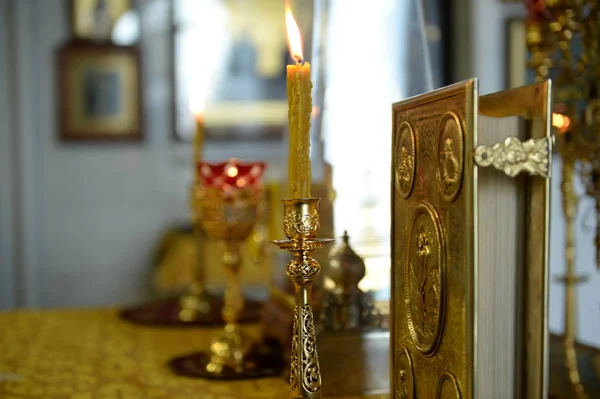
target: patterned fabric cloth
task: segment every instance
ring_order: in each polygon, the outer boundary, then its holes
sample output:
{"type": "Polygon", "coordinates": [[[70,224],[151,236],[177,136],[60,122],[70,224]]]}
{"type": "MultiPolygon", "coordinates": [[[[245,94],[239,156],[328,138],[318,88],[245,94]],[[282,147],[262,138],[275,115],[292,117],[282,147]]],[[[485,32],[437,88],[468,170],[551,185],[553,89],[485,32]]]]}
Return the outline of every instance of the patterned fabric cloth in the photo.
{"type": "MultiPolygon", "coordinates": [[[[173,328],[156,328],[137,326],[119,319],[117,310],[65,310],[61,311],[23,311],[0,313],[0,398],[7,399],[28,398],[111,399],[149,399],[176,398],[181,399],[288,398],[288,385],[283,379],[277,378],[230,382],[211,381],[178,377],[171,373],[166,364],[173,357],[208,349],[211,338],[219,329],[173,328]]],[[[246,327],[247,334],[258,338],[260,331],[257,326],[246,327]]],[[[383,399],[386,395],[369,397],[383,399]]]]}

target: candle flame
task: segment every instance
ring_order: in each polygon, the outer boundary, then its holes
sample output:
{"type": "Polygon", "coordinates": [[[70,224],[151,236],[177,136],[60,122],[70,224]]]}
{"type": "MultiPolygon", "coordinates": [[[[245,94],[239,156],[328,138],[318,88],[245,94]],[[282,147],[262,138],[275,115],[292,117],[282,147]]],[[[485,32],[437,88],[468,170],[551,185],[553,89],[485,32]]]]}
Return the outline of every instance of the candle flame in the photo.
{"type": "Polygon", "coordinates": [[[315,118],[319,116],[321,112],[321,110],[319,106],[313,106],[311,114],[311,118],[315,118]]]}
{"type": "Polygon", "coordinates": [[[189,101],[189,108],[192,113],[197,119],[201,119],[203,118],[206,106],[206,103],[203,97],[199,96],[195,96],[191,95],[189,101]]]}
{"type": "Polygon", "coordinates": [[[292,12],[289,0],[286,0],[285,9],[285,13],[287,34],[287,38],[288,46],[290,53],[291,57],[297,62],[303,62],[303,46],[301,34],[298,26],[292,12]]]}
{"type": "Polygon", "coordinates": [[[559,113],[553,113],[552,116],[552,125],[558,129],[561,133],[563,133],[567,131],[570,125],[570,119],[566,116],[559,113]]]}

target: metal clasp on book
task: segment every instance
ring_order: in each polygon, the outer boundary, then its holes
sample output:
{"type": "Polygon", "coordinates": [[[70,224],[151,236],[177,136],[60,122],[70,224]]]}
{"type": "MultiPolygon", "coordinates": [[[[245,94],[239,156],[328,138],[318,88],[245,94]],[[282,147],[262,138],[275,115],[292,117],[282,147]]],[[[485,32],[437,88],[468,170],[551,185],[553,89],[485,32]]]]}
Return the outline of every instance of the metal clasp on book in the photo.
{"type": "Polygon", "coordinates": [[[491,165],[498,170],[503,172],[510,177],[514,177],[523,171],[535,176],[541,176],[548,179],[550,172],[549,166],[550,162],[552,138],[532,139],[522,142],[518,139],[514,137],[509,137],[502,143],[496,143],[492,147],[486,146],[480,146],[476,148],[474,155],[475,163],[480,167],[486,167],[491,165]]]}

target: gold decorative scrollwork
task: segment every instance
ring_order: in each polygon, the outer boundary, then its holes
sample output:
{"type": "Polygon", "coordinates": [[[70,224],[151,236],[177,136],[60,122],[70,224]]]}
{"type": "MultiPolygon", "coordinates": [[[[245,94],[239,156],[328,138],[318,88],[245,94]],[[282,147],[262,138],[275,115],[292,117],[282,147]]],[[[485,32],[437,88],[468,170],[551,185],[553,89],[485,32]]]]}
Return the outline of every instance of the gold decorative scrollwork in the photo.
{"type": "Polygon", "coordinates": [[[290,278],[295,282],[301,284],[305,282],[313,281],[321,272],[321,265],[314,259],[309,255],[307,256],[296,256],[288,265],[286,269],[286,275],[290,278]]]}
{"type": "Polygon", "coordinates": [[[533,139],[523,142],[518,139],[513,137],[509,137],[502,143],[496,143],[492,147],[486,146],[480,146],[475,150],[474,159],[477,165],[481,167],[486,167],[492,165],[498,170],[503,171],[508,177],[513,177],[524,171],[532,175],[536,175],[548,178],[550,173],[548,168],[549,162],[549,149],[550,147],[549,138],[533,139]]]}
{"type": "Polygon", "coordinates": [[[291,351],[290,374],[290,391],[293,391],[297,389],[298,359],[298,312],[298,306],[296,306],[294,310],[293,328],[292,343],[291,351]]]}
{"type": "Polygon", "coordinates": [[[320,226],[318,211],[313,210],[308,214],[292,209],[291,211],[285,214],[284,223],[284,233],[289,239],[299,235],[304,236],[316,236],[320,226]]]}
{"type": "Polygon", "coordinates": [[[303,389],[312,393],[317,392],[321,386],[321,378],[318,358],[312,308],[308,303],[302,306],[302,321],[303,325],[302,334],[302,342],[304,343],[302,361],[302,381],[303,389]]]}

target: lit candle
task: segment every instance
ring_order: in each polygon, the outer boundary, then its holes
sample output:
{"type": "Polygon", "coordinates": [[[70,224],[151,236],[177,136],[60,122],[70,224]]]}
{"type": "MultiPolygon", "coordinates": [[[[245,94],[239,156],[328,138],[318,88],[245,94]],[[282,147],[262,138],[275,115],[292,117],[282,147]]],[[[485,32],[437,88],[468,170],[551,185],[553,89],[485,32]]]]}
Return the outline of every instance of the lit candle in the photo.
{"type": "Polygon", "coordinates": [[[288,36],[288,44],[291,56],[297,64],[287,66],[287,85],[289,133],[289,147],[288,176],[290,188],[291,198],[309,198],[311,181],[310,146],[310,121],[312,109],[312,101],[311,94],[312,84],[310,80],[310,64],[303,61],[302,40],[299,28],[292,14],[289,1],[286,1],[286,25],[288,36]]]}
{"type": "Polygon", "coordinates": [[[196,127],[193,145],[193,150],[194,170],[198,164],[198,163],[202,161],[202,157],[204,138],[204,119],[205,103],[203,99],[192,97],[189,104],[191,111],[195,118],[196,123],[196,127]]]}

